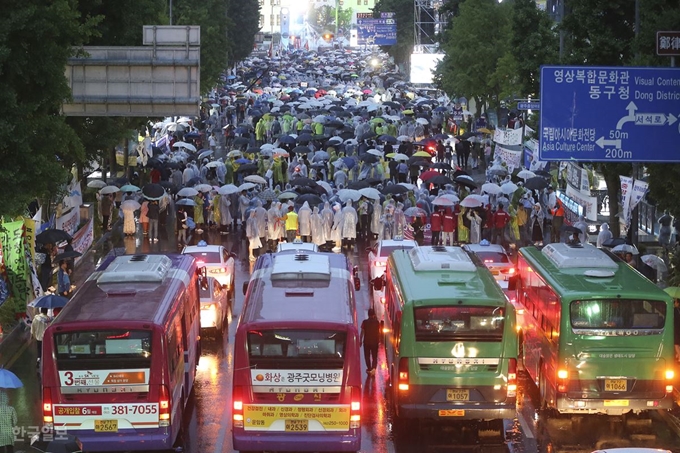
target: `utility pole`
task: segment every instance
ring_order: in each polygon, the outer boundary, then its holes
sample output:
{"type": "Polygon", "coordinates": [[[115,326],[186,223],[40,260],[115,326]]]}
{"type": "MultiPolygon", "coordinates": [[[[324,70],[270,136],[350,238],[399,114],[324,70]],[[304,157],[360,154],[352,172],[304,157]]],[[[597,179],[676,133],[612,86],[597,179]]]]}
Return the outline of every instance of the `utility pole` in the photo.
{"type": "Polygon", "coordinates": [[[169,25],[173,25],[173,0],[169,0],[169,25]]]}
{"type": "MultiPolygon", "coordinates": [[[[630,236],[632,244],[637,248],[639,240],[638,234],[639,232],[639,209],[640,203],[638,203],[633,210],[631,214],[630,224],[630,228],[632,228],[632,233],[630,236]]],[[[639,0],[635,0],[634,34],[636,39],[638,38],[640,30],[640,17],[639,0]]],[[[641,178],[640,164],[637,161],[632,164],[634,181],[641,178]]],[[[639,59],[639,53],[636,54],[636,59],[639,59]]]]}

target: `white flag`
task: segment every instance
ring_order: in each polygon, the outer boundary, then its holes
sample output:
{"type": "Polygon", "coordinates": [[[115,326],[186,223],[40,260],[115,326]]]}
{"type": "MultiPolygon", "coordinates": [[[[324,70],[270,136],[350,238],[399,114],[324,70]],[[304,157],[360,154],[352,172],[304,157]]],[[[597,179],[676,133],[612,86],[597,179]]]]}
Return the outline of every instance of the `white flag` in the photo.
{"type": "Polygon", "coordinates": [[[630,208],[631,212],[645,195],[648,189],[648,183],[640,180],[635,180],[633,184],[630,202],[630,208]]]}
{"type": "Polygon", "coordinates": [[[621,189],[621,193],[622,207],[621,216],[627,225],[630,221],[630,215],[632,211],[630,207],[630,203],[633,183],[633,178],[626,176],[620,175],[621,189]]]}

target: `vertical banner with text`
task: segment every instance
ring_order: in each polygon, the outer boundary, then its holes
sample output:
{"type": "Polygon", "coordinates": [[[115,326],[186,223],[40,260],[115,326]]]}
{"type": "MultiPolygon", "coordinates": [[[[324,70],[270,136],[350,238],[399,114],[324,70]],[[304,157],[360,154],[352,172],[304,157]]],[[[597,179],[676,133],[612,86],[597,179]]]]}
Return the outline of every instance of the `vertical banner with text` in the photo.
{"type": "Polygon", "coordinates": [[[633,182],[633,178],[626,176],[620,175],[621,189],[621,199],[622,209],[621,214],[624,221],[627,226],[630,222],[630,215],[631,209],[629,209],[632,192],[633,182]]]}
{"type": "Polygon", "coordinates": [[[0,240],[3,250],[3,256],[6,268],[10,291],[12,296],[21,300],[27,300],[30,292],[28,274],[28,263],[26,258],[24,234],[24,221],[14,221],[16,222],[3,223],[0,232],[0,240]]]}

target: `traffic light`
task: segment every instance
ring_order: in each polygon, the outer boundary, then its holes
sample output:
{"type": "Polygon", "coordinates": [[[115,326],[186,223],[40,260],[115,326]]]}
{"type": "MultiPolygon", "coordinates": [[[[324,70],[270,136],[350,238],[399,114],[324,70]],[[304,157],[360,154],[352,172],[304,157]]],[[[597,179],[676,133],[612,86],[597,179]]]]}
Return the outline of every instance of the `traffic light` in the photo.
{"type": "Polygon", "coordinates": [[[331,33],[327,33],[323,35],[323,39],[327,42],[329,42],[333,40],[334,36],[335,35],[331,33]]]}

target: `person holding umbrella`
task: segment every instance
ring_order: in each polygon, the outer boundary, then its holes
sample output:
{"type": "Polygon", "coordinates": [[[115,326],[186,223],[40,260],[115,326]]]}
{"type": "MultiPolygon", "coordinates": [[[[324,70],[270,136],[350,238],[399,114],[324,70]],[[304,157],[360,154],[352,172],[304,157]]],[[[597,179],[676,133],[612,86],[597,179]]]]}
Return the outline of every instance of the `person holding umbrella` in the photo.
{"type": "Polygon", "coordinates": [[[31,334],[32,338],[36,341],[37,347],[37,361],[36,366],[39,366],[40,364],[42,352],[42,342],[44,335],[46,329],[51,319],[47,316],[48,308],[42,307],[37,315],[33,319],[31,323],[31,334]]]}
{"type": "Polygon", "coordinates": [[[69,297],[71,292],[70,272],[68,269],[68,264],[66,259],[59,260],[59,269],[57,275],[57,294],[64,297],[69,297]]]}
{"type": "Polygon", "coordinates": [[[17,425],[18,421],[16,410],[11,406],[9,404],[9,398],[7,394],[4,390],[0,390],[0,451],[10,453],[14,452],[13,446],[15,441],[13,428],[17,425]]]}

